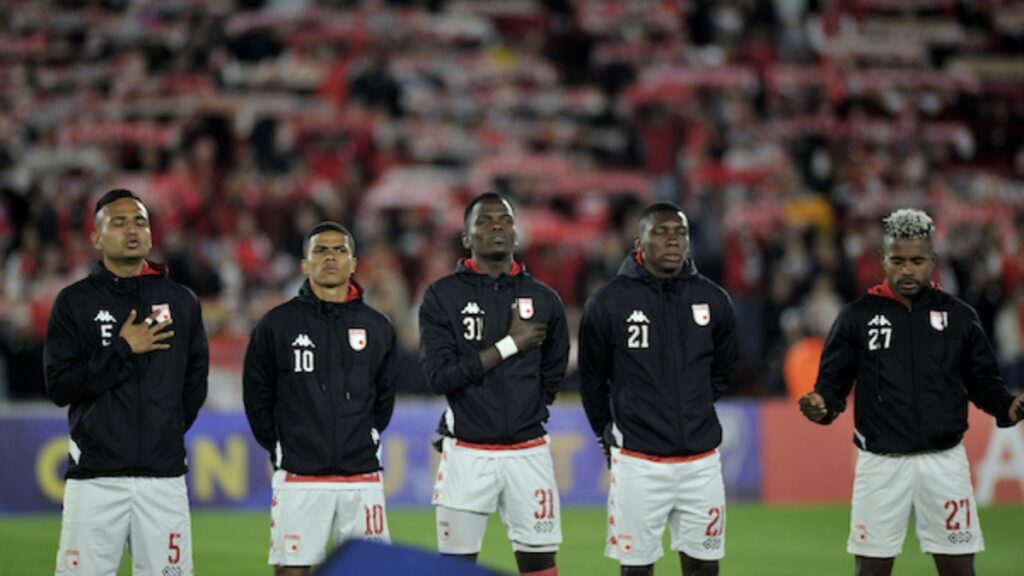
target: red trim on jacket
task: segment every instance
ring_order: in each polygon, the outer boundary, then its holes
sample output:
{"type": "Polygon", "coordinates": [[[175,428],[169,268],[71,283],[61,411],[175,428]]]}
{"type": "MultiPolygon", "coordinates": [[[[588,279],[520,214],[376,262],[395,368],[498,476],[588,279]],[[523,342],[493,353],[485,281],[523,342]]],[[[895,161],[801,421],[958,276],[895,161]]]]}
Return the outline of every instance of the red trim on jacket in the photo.
{"type": "Polygon", "coordinates": [[[164,266],[157,264],[152,264],[147,260],[143,260],[143,266],[140,272],[139,276],[161,276],[164,274],[165,268],[164,266]]]}
{"type": "MultiPolygon", "coordinates": [[[[894,291],[889,282],[887,277],[883,282],[868,289],[868,294],[893,300],[904,305],[904,301],[902,297],[894,291]]],[[[932,281],[928,287],[935,290],[942,290],[940,283],[932,281]]]]}
{"type": "MultiPolygon", "coordinates": [[[[484,274],[472,258],[466,258],[463,262],[465,267],[478,274],[484,274]]],[[[513,263],[508,275],[513,276],[519,275],[522,271],[522,265],[517,261],[513,260],[513,263]]]]}
{"type": "Polygon", "coordinates": [[[343,302],[348,302],[354,300],[358,298],[362,295],[364,291],[362,287],[355,280],[350,278],[349,282],[348,289],[346,296],[343,302]]]}

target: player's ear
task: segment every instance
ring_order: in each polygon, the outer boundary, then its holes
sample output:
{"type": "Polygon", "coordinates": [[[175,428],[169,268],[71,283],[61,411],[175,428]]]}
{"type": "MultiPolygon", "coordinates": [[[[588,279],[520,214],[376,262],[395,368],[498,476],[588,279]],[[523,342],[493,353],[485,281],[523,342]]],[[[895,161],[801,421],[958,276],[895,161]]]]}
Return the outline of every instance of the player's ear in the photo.
{"type": "Polygon", "coordinates": [[[464,232],[461,236],[461,241],[463,248],[468,249],[466,250],[470,249],[471,245],[469,235],[465,233],[464,232]]]}
{"type": "Polygon", "coordinates": [[[303,276],[308,278],[309,274],[308,263],[307,261],[304,257],[300,262],[300,266],[301,272],[303,276]]]}

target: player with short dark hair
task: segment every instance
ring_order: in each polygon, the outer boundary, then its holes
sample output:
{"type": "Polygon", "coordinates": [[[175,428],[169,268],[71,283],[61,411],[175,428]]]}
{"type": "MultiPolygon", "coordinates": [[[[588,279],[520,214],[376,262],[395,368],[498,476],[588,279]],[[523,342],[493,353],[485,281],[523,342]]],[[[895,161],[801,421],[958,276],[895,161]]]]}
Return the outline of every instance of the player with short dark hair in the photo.
{"type": "Polygon", "coordinates": [[[688,576],[718,574],[718,560],[724,556],[725,530],[725,493],[718,447],[723,433],[713,404],[727,391],[737,357],[736,326],[730,299],[723,289],[699,273],[689,254],[689,226],[685,214],[675,204],[660,202],[647,206],[640,216],[633,250],[627,255],[616,277],[587,300],[580,329],[580,369],[582,401],[592,428],[610,461],[611,475],[608,504],[609,523],[605,554],[619,561],[622,575],[653,574],[653,564],[662,554],[662,534],[667,523],[672,535],[672,548],[679,551],[682,573],[688,576]]]}
{"type": "Polygon", "coordinates": [[[834,323],[823,350],[816,389],[800,398],[799,405],[805,416],[813,422],[829,424],[846,408],[846,398],[855,382],[854,442],[858,449],[848,551],[856,556],[857,576],[888,576],[902,547],[911,512],[915,515],[917,535],[923,552],[932,554],[940,576],[972,575],[974,554],[985,549],[962,438],[968,426],[968,400],[995,417],[999,426],[1008,428],[1024,417],[1024,394],[1012,397],[1001,377],[994,354],[974,308],[930,282],[936,259],[933,243],[934,221],[922,210],[900,209],[885,218],[881,260],[887,278],[866,295],[846,306],[834,323]]]}
{"type": "Polygon", "coordinates": [[[548,576],[557,574],[555,555],[561,540],[560,508],[548,438],[544,426],[567,365],[569,343],[565,314],[561,300],[551,288],[527,274],[524,266],[513,258],[517,243],[516,215],[510,202],[500,194],[486,193],[471,200],[464,213],[463,246],[470,251],[470,258],[461,260],[455,272],[428,286],[419,313],[421,337],[420,362],[431,390],[446,395],[449,407],[441,419],[442,453],[432,501],[436,505],[438,546],[441,553],[475,559],[480,549],[489,513],[500,511],[516,556],[521,573],[548,576]]]}
{"type": "Polygon", "coordinates": [[[165,266],[147,261],[153,244],[148,210],[136,193],[119,188],[106,193],[97,201],[91,242],[101,255],[88,277],[66,287],[58,294],[48,323],[44,348],[44,366],[48,396],[59,406],[69,406],[70,439],[60,541],[56,564],[56,574],[103,575],[116,573],[127,543],[135,574],[192,574],[192,553],[189,507],[185,476],[187,471],[184,435],[195,420],[206,396],[209,358],[199,301],[189,289],[168,279],[165,266]]]}
{"type": "Polygon", "coordinates": [[[277,576],[308,575],[311,566],[323,561],[328,540],[336,544],[351,537],[389,542],[380,458],[380,436],[392,418],[397,370],[395,359],[396,334],[388,318],[363,302],[363,289],[352,276],[356,268],[355,243],[351,233],[339,223],[323,222],[310,229],[304,237],[301,270],[307,279],[297,296],[269,311],[254,328],[244,360],[243,383],[246,413],[256,440],[269,452],[274,469],[270,560],[277,576]]]}

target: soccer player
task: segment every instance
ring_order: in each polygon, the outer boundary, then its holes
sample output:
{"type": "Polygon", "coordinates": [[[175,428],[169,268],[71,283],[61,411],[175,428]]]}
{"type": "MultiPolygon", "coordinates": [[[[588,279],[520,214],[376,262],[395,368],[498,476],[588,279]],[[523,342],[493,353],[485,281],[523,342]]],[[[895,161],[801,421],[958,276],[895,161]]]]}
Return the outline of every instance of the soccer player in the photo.
{"type": "Polygon", "coordinates": [[[432,501],[436,506],[438,548],[441,554],[462,556],[475,561],[481,546],[488,515],[498,509],[506,527],[521,573],[539,576],[557,575],[555,557],[561,538],[559,499],[548,441],[543,423],[565,373],[569,346],[565,314],[561,300],[552,289],[529,275],[513,255],[518,240],[514,207],[501,195],[487,192],[473,199],[465,208],[463,243],[471,258],[460,260],[456,272],[428,286],[419,313],[421,337],[420,362],[430,388],[438,394],[445,394],[449,405],[439,424],[443,448],[432,501]]]}
{"type": "Polygon", "coordinates": [[[682,573],[688,576],[717,574],[725,543],[725,493],[718,447],[723,433],[713,405],[727,389],[737,357],[737,337],[731,301],[724,290],[699,273],[689,255],[689,221],[677,205],[661,202],[646,207],[640,215],[633,251],[628,254],[615,277],[586,301],[580,332],[580,366],[582,401],[593,430],[610,461],[611,479],[608,502],[608,527],[605,554],[619,561],[622,575],[653,575],[653,564],[662,554],[662,535],[667,522],[672,534],[672,548],[679,551],[682,573]]]}
{"type": "Polygon", "coordinates": [[[922,210],[900,209],[885,218],[881,258],[886,280],[843,309],[826,340],[815,389],[798,401],[803,414],[814,423],[829,424],[845,409],[847,396],[856,381],[854,442],[858,448],[848,552],[855,555],[857,576],[889,575],[902,547],[909,517],[913,511],[922,551],[932,554],[940,576],[973,575],[973,555],[985,549],[965,451],[961,441],[968,424],[968,399],[996,418],[998,426],[1009,427],[1024,417],[1024,393],[1014,398],[1005,388],[994,355],[976,312],[969,305],[929,282],[935,265],[932,219],[922,210]]]}
{"type": "Polygon", "coordinates": [[[107,575],[117,572],[127,542],[135,574],[193,574],[184,434],[194,422],[207,394],[208,347],[198,299],[190,290],[167,279],[164,266],[146,261],[152,247],[150,217],[140,197],[126,189],[106,192],[96,203],[92,244],[101,253],[89,276],[63,289],[56,298],[47,328],[43,358],[48,396],[60,407],[71,405],[68,412],[70,432],[69,453],[56,574],[107,575]]]}
{"type": "Polygon", "coordinates": [[[580,329],[580,370],[584,409],[611,467],[611,485],[608,492],[608,529],[604,555],[618,561],[623,575],[653,574],[653,564],[662,554],[662,536],[667,523],[673,534],[672,547],[678,550],[683,575],[718,574],[718,562],[725,554],[725,488],[718,451],[723,432],[713,405],[726,390],[736,361],[736,325],[727,293],[698,272],[689,256],[689,226],[685,215],[677,205],[661,201],[646,207],[640,215],[634,246],[614,278],[587,300],[580,329]]]}
{"type": "Polygon", "coordinates": [[[304,237],[301,270],[306,279],[297,296],[269,311],[254,328],[245,356],[243,378],[245,410],[255,438],[269,453],[273,467],[271,517],[271,546],[268,563],[275,566],[275,576],[308,575],[311,566],[322,562],[329,539],[336,544],[350,537],[389,542],[380,460],[380,436],[392,417],[397,369],[395,359],[396,333],[387,317],[363,302],[363,290],[352,276],[356,269],[355,242],[350,232],[340,224],[325,221],[311,228],[304,237]]]}

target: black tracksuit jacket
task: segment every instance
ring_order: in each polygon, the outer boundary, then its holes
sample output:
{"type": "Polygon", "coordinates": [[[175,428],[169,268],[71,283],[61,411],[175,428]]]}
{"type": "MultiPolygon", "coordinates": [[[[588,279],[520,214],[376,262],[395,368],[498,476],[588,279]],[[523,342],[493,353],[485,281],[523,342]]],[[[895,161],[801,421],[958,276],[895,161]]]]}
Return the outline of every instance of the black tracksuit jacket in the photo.
{"type": "Polygon", "coordinates": [[[317,475],[350,475],[374,472],[382,469],[377,454],[380,433],[384,431],[392,416],[397,372],[395,332],[389,318],[363,302],[361,287],[352,279],[347,302],[339,303],[322,301],[311,290],[307,280],[297,296],[269,311],[254,328],[245,356],[243,374],[244,403],[247,417],[256,440],[269,452],[275,468],[298,474],[317,475]]]}
{"type": "Polygon", "coordinates": [[[456,272],[433,283],[426,291],[419,312],[420,333],[420,363],[429,387],[437,394],[445,394],[454,417],[454,430],[447,429],[443,423],[440,432],[466,441],[480,443],[512,444],[542,436],[546,433],[543,425],[549,415],[547,407],[554,399],[565,374],[569,348],[567,325],[563,304],[555,291],[527,273],[521,264],[516,263],[510,274],[495,279],[478,271],[472,260],[459,261],[456,272]],[[478,353],[506,336],[511,321],[512,303],[518,299],[520,313],[532,307],[530,320],[547,324],[547,334],[543,345],[515,354],[485,374],[478,353]]]}
{"type": "Polygon", "coordinates": [[[946,449],[958,445],[968,426],[968,399],[996,418],[999,426],[1009,426],[1008,410],[1013,400],[1000,375],[995,356],[974,309],[960,299],[933,287],[923,290],[907,308],[886,281],[845,307],[833,325],[824,347],[815,389],[824,399],[829,412],[821,424],[829,424],[845,409],[847,397],[855,382],[855,444],[862,449],[879,454],[903,454],[946,449]]]}
{"type": "Polygon", "coordinates": [[[97,261],[88,277],[72,284],[58,294],[49,319],[44,349],[44,365],[47,394],[59,406],[70,406],[68,417],[72,444],[66,478],[75,479],[121,476],[174,477],[187,473],[184,434],[193,423],[206,396],[209,361],[208,345],[198,300],[189,289],[168,279],[164,267],[147,263],[141,276],[118,278],[97,261]],[[141,322],[158,306],[167,305],[175,335],[165,341],[171,348],[136,355],[118,334],[131,309],[137,310],[136,322],[141,322]]]}
{"type": "Polygon", "coordinates": [[[616,277],[587,300],[581,324],[579,363],[583,404],[594,433],[610,442],[609,429],[613,421],[622,435],[622,448],[657,456],[686,456],[710,451],[720,445],[723,433],[713,405],[728,388],[737,357],[737,341],[735,319],[729,297],[723,289],[697,272],[692,260],[687,260],[680,276],[661,280],[643,268],[635,251],[625,258],[616,277]]]}

